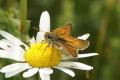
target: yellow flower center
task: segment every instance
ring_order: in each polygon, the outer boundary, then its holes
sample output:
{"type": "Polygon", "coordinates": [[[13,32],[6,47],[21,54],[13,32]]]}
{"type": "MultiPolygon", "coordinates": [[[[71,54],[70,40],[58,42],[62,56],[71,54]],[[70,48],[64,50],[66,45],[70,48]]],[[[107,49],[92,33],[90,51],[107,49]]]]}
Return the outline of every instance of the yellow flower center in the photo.
{"type": "Polygon", "coordinates": [[[29,51],[28,49],[25,53],[25,58],[28,64],[32,66],[33,67],[38,67],[39,68],[44,67],[48,67],[57,66],[55,65],[59,64],[61,58],[61,54],[60,50],[55,47],[55,45],[50,45],[46,42],[43,43],[43,42],[39,43],[36,43],[31,45],[29,51]]]}

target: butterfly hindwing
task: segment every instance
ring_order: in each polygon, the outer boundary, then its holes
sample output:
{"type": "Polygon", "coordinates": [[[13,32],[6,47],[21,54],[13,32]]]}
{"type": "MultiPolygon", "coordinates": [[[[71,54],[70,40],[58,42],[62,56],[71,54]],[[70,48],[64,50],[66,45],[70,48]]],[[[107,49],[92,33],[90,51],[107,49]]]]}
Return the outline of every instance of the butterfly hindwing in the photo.
{"type": "Polygon", "coordinates": [[[77,53],[78,55],[76,48],[73,47],[67,44],[62,44],[66,52],[74,57],[77,57],[77,53]]]}

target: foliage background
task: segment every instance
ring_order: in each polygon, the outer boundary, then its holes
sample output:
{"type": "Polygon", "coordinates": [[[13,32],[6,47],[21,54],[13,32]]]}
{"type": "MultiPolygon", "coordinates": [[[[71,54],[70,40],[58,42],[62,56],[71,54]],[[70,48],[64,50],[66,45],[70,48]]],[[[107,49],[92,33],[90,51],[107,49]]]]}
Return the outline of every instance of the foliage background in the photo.
{"type": "MultiPolygon", "coordinates": [[[[92,37],[88,38],[91,43],[90,47],[84,51],[81,51],[80,54],[82,54],[86,52],[95,52],[99,53],[99,56],[83,59],[79,59],[78,61],[91,65],[94,67],[94,71],[90,71],[90,80],[119,80],[120,78],[120,61],[119,63],[120,57],[120,0],[28,0],[28,8],[27,12],[28,12],[27,17],[31,22],[29,32],[29,36],[31,37],[36,34],[37,31],[32,27],[34,27],[38,28],[40,14],[44,11],[46,10],[50,13],[52,30],[56,28],[64,25],[67,23],[72,23],[73,27],[72,35],[77,36],[84,34],[85,33],[90,33],[92,37]]],[[[20,36],[19,25],[19,21],[20,13],[19,15],[20,8],[19,6],[20,0],[0,0],[0,29],[7,31],[14,35],[18,37],[20,36]]],[[[74,70],[76,74],[75,78],[73,78],[62,72],[56,69],[54,74],[52,74],[52,79],[50,80],[86,80],[85,77],[85,71],[82,71],[74,70]]],[[[38,75],[35,76],[27,79],[25,79],[20,76],[22,76],[21,74],[16,76],[12,78],[6,79],[4,78],[4,74],[0,73],[0,80],[39,80],[38,75]]],[[[5,59],[0,59],[0,67],[1,67],[16,61],[13,61],[5,59]]]]}

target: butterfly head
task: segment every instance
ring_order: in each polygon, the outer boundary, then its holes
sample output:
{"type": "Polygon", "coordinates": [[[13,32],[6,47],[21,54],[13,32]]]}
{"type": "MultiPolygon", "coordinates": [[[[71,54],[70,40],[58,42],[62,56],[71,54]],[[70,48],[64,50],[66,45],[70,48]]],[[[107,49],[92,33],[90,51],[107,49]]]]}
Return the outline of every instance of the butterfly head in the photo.
{"type": "Polygon", "coordinates": [[[45,39],[51,41],[56,41],[58,38],[59,37],[55,34],[51,32],[46,32],[45,35],[45,39]]]}

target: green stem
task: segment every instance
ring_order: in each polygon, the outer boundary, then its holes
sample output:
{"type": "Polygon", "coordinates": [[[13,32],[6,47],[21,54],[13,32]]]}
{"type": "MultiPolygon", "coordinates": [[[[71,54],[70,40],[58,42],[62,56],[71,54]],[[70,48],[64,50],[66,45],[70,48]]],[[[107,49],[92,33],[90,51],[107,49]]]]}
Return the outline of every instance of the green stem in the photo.
{"type": "Polygon", "coordinates": [[[86,71],[86,80],[90,80],[90,76],[89,71],[86,71]]]}
{"type": "Polygon", "coordinates": [[[26,26],[27,14],[27,0],[20,0],[20,16],[21,14],[20,19],[20,31],[21,33],[25,32],[26,26]]]}

